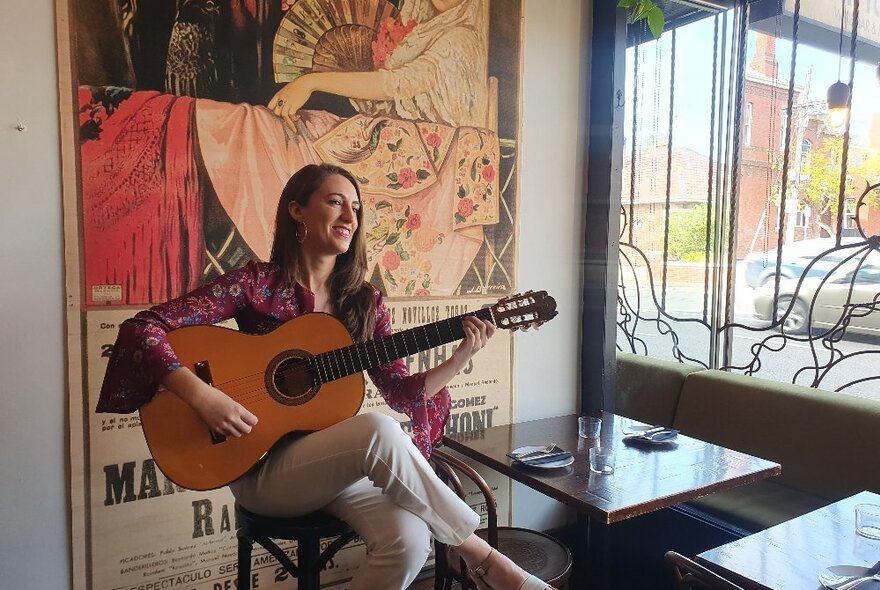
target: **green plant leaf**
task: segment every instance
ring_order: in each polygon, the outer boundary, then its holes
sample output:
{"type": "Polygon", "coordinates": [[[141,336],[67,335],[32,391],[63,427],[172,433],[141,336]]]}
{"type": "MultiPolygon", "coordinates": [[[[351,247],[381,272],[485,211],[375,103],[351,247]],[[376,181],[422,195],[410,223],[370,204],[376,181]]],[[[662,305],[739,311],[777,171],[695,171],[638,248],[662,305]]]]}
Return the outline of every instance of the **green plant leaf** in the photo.
{"type": "Polygon", "coordinates": [[[633,8],[638,1],[639,0],[620,0],[618,3],[618,8],[629,9],[633,8]]]}
{"type": "Polygon", "coordinates": [[[663,12],[659,7],[655,6],[647,12],[646,17],[648,24],[650,30],[655,39],[658,39],[661,35],[664,29],[665,19],[663,12]]]}

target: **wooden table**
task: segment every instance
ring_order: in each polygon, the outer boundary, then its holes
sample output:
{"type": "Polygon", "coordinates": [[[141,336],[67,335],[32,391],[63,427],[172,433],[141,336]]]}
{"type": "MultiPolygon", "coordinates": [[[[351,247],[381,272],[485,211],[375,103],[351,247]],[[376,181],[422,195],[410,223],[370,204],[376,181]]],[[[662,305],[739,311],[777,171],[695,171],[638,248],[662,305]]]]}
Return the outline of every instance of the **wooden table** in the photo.
{"type": "Polygon", "coordinates": [[[615,472],[610,475],[595,474],[589,470],[588,451],[597,441],[580,438],[577,432],[577,416],[573,415],[493,427],[473,432],[452,434],[443,437],[447,446],[548,496],[576,509],[594,522],[610,524],[722,490],[754,482],[781,473],[779,464],[682,435],[672,443],[658,446],[639,446],[623,443],[624,427],[642,423],[603,411],[600,444],[614,446],[616,453],[615,472]],[[575,463],[569,467],[549,470],[515,465],[505,454],[513,449],[527,445],[543,445],[552,442],[575,454],[575,463]]]}
{"type": "Polygon", "coordinates": [[[785,590],[823,588],[816,577],[823,568],[834,565],[873,566],[880,558],[880,540],[867,539],[855,533],[854,508],[857,503],[880,504],[880,495],[870,492],[861,492],[852,496],[765,530],[700,554],[695,558],[698,562],[746,588],[785,590]]]}

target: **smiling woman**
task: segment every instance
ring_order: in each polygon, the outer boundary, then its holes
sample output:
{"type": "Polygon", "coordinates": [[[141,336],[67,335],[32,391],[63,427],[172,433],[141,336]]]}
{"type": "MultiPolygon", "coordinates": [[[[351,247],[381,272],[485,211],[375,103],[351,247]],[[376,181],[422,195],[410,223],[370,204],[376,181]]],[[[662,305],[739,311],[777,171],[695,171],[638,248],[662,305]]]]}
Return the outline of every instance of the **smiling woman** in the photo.
{"type": "MultiPolygon", "coordinates": [[[[159,403],[185,404],[176,410],[192,417],[189,430],[200,434],[214,453],[235,455],[236,440],[260,440],[266,431],[257,415],[261,414],[265,400],[256,395],[253,371],[243,378],[202,380],[206,361],[185,365],[175,351],[193,347],[169,332],[184,326],[205,326],[235,317],[241,331],[250,334],[282,333],[300,326],[302,338],[294,347],[303,358],[315,357],[300,349],[333,330],[316,328],[319,311],[336,317],[358,343],[390,334],[390,314],[377,290],[364,280],[366,257],[359,185],[352,173],[335,165],[306,165],[287,181],[277,207],[275,236],[270,263],[252,263],[228,273],[182,297],[154,307],[123,323],[106,372],[97,411],[130,412],[145,406],[146,415],[159,403]],[[160,384],[170,393],[156,394],[160,384]]],[[[421,569],[430,551],[432,537],[454,548],[488,589],[547,590],[548,586],[513,563],[475,534],[480,517],[437,476],[426,460],[441,438],[451,405],[447,383],[464,368],[494,333],[494,324],[469,314],[459,321],[464,338],[449,359],[426,371],[410,375],[402,358],[367,369],[375,385],[392,409],[405,413],[411,420],[412,440],[394,419],[372,411],[357,415],[360,402],[344,417],[275,442],[256,464],[225,481],[242,508],[267,517],[300,516],[322,509],[345,521],[362,536],[368,548],[366,559],[353,578],[352,589],[406,589],[421,569]]],[[[304,414],[320,411],[302,406],[321,382],[304,363],[299,372],[291,372],[283,380],[307,385],[289,390],[305,394],[283,397],[285,407],[297,407],[304,414]]],[[[358,369],[345,376],[359,382],[362,403],[363,379],[358,369]]]]}

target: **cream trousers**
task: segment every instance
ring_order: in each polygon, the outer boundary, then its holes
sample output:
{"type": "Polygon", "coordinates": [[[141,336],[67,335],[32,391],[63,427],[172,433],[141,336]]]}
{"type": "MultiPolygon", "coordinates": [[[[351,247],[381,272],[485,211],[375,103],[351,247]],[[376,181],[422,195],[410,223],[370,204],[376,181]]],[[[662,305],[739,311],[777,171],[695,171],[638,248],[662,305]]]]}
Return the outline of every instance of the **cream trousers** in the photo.
{"type": "Polygon", "coordinates": [[[479,525],[479,516],[437,477],[430,465],[393,418],[369,411],[321,431],[283,442],[273,449],[261,466],[229,485],[236,499],[247,510],[266,516],[298,516],[322,509],[346,521],[366,541],[367,560],[358,570],[350,587],[354,590],[405,590],[421,570],[431,550],[431,536],[450,546],[460,545],[479,525]]]}

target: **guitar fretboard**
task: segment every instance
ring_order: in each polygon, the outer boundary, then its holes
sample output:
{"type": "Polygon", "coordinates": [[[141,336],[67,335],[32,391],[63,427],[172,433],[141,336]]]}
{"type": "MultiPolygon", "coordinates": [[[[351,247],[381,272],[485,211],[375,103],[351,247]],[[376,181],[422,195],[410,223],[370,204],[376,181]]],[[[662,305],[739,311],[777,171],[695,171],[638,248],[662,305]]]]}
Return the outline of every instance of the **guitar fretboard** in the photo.
{"type": "Polygon", "coordinates": [[[321,353],[308,358],[308,363],[315,386],[386,364],[392,361],[451,342],[462,339],[464,335],[462,319],[467,316],[475,316],[485,321],[493,322],[491,308],[484,308],[476,311],[394,333],[388,336],[321,353]]]}

